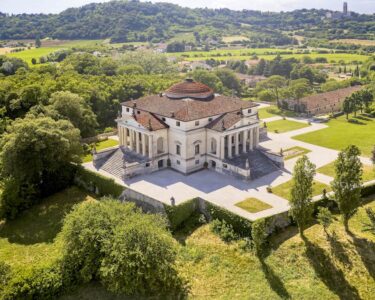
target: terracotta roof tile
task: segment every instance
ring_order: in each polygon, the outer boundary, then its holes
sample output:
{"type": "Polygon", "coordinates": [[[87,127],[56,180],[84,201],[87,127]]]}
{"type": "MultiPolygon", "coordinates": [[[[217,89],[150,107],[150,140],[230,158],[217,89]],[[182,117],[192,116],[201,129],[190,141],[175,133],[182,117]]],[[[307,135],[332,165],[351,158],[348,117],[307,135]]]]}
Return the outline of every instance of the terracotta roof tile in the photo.
{"type": "Polygon", "coordinates": [[[154,131],[162,129],[168,128],[168,125],[166,124],[151,113],[142,111],[139,111],[139,113],[137,112],[133,117],[136,121],[144,127],[150,130],[150,131],[154,131]]]}
{"type": "Polygon", "coordinates": [[[212,97],[214,93],[212,89],[206,85],[202,84],[203,83],[196,82],[190,79],[188,79],[183,82],[179,83],[178,83],[169,88],[166,92],[166,96],[170,98],[177,99],[187,98],[202,99],[207,99],[212,97]]]}

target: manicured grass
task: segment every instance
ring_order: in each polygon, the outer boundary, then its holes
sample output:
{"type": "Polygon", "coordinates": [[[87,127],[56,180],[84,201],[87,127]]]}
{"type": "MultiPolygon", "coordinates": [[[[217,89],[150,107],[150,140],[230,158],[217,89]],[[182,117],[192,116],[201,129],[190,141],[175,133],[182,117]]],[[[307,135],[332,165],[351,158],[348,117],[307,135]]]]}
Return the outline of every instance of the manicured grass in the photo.
{"type": "MultiPolygon", "coordinates": [[[[375,169],[373,166],[367,165],[363,165],[363,181],[366,182],[371,181],[375,179],[375,169]]],[[[318,169],[317,172],[331,177],[335,177],[335,170],[334,163],[336,162],[332,162],[332,163],[326,165],[318,169]]]]}
{"type": "Polygon", "coordinates": [[[305,154],[310,153],[311,151],[302,147],[301,147],[298,146],[283,150],[284,158],[284,160],[287,160],[292,159],[296,157],[301,156],[305,154]]]}
{"type": "Polygon", "coordinates": [[[294,137],[294,139],[316,145],[341,151],[343,149],[350,145],[355,145],[359,147],[363,156],[370,157],[372,149],[375,144],[375,119],[361,117],[356,119],[359,123],[357,124],[348,122],[344,116],[330,120],[327,124],[328,128],[305,134],[294,137]]]}
{"type": "Polygon", "coordinates": [[[245,200],[234,205],[245,210],[251,213],[255,213],[272,208],[273,207],[255,198],[249,198],[245,200]]]}
{"type": "Polygon", "coordinates": [[[260,120],[261,119],[265,119],[277,116],[279,116],[294,117],[296,114],[294,112],[280,109],[276,106],[272,105],[272,106],[262,108],[258,110],[260,120]]]}
{"type": "MultiPolygon", "coordinates": [[[[272,193],[289,201],[291,200],[291,191],[293,183],[293,180],[290,180],[290,181],[272,188],[272,193]]],[[[316,181],[314,181],[313,188],[313,196],[317,196],[323,194],[323,190],[325,189],[327,193],[331,191],[331,187],[323,183],[316,181]]]]}
{"type": "MultiPolygon", "coordinates": [[[[113,147],[119,145],[119,142],[115,140],[111,139],[109,139],[104,141],[96,143],[95,143],[97,151],[102,150],[113,147]]],[[[93,158],[91,153],[89,154],[88,154],[83,157],[82,158],[83,163],[89,162],[92,161],[93,158]]],[[[92,147],[93,145],[94,144],[89,145],[92,147]]]]}
{"type": "Polygon", "coordinates": [[[85,201],[92,201],[95,199],[76,187],[72,187],[43,200],[41,203],[32,207],[23,213],[14,220],[8,221],[0,221],[0,261],[4,261],[13,268],[20,268],[31,267],[41,262],[46,263],[50,262],[57,258],[59,254],[59,248],[57,244],[54,240],[56,236],[60,231],[62,226],[62,220],[75,204],[85,201]]]}
{"type": "Polygon", "coordinates": [[[311,126],[310,125],[306,123],[302,123],[288,120],[277,120],[279,121],[275,121],[267,123],[268,132],[275,133],[282,133],[296,130],[301,129],[307,127],[311,126]]]}

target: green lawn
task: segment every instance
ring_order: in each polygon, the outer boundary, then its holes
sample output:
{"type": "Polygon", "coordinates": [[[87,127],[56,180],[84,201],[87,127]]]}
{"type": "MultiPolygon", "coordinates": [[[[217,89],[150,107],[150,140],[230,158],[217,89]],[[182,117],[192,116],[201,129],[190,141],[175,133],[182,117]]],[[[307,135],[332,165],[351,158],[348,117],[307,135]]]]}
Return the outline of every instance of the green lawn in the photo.
{"type": "Polygon", "coordinates": [[[241,202],[235,204],[236,206],[245,210],[251,213],[255,213],[272,208],[273,207],[255,198],[249,198],[241,202]]]}
{"type": "Polygon", "coordinates": [[[266,123],[268,131],[268,132],[277,133],[283,133],[300,129],[307,127],[311,126],[310,125],[306,123],[297,122],[288,120],[282,120],[284,119],[276,121],[266,123]]]}
{"type": "Polygon", "coordinates": [[[35,48],[14,53],[10,53],[6,56],[19,58],[25,61],[30,65],[32,65],[31,60],[34,58],[38,60],[40,57],[47,56],[51,53],[57,51],[57,49],[53,47],[43,47],[39,48],[35,48]]]}
{"type": "MultiPolygon", "coordinates": [[[[289,201],[290,201],[291,197],[291,191],[293,183],[293,180],[290,180],[290,181],[272,188],[272,193],[285,199],[289,201]]],[[[323,183],[316,181],[314,181],[313,188],[313,196],[317,196],[323,194],[323,190],[326,189],[327,193],[331,191],[331,187],[323,183]]]]}
{"type": "Polygon", "coordinates": [[[277,106],[271,105],[272,106],[262,108],[258,110],[259,116],[260,119],[264,119],[273,117],[278,116],[294,117],[296,115],[295,113],[291,111],[283,110],[279,109],[277,106]]]}
{"type": "MultiPolygon", "coordinates": [[[[119,142],[115,140],[111,139],[109,139],[104,141],[96,143],[95,143],[97,151],[102,150],[113,147],[119,145],[119,142]]],[[[83,163],[90,162],[91,162],[93,158],[91,153],[82,157],[82,159],[83,163]]],[[[89,145],[92,147],[93,145],[94,144],[89,145]]]]}
{"type": "Polygon", "coordinates": [[[85,201],[94,200],[91,196],[76,187],[72,187],[43,200],[43,202],[34,206],[23,213],[16,220],[6,221],[0,221],[0,261],[4,261],[13,268],[18,268],[31,267],[41,262],[47,263],[52,261],[58,257],[59,251],[58,245],[53,241],[61,229],[62,221],[65,216],[71,209],[73,205],[85,201]]]}
{"type": "MultiPolygon", "coordinates": [[[[367,165],[363,165],[363,181],[366,182],[371,181],[375,179],[375,170],[373,166],[367,165]]],[[[332,163],[326,165],[318,169],[317,168],[317,172],[328,176],[333,177],[335,176],[335,170],[334,163],[336,162],[332,162],[332,163]]]]}
{"type": "Polygon", "coordinates": [[[360,117],[356,119],[359,123],[357,124],[348,122],[344,116],[330,120],[327,124],[328,128],[305,134],[294,137],[294,139],[316,145],[341,151],[343,149],[350,145],[355,145],[359,147],[363,156],[370,157],[373,148],[375,144],[375,119],[365,118],[360,117]]]}
{"type": "Polygon", "coordinates": [[[292,159],[296,157],[301,156],[305,154],[310,153],[311,151],[302,147],[296,146],[297,147],[288,148],[290,149],[285,149],[283,150],[284,160],[287,160],[292,159]]]}

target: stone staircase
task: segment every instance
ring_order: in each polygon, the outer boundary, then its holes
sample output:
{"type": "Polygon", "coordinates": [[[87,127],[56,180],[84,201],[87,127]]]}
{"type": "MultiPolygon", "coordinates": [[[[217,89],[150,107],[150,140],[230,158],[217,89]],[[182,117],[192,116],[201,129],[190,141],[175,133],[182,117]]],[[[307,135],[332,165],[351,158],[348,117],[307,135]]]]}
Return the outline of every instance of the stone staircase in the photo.
{"type": "Polygon", "coordinates": [[[99,160],[95,162],[96,169],[101,169],[119,178],[122,178],[123,172],[124,163],[125,161],[127,166],[133,166],[138,164],[147,162],[149,159],[138,154],[130,151],[122,147],[120,147],[109,156],[99,160]]]}

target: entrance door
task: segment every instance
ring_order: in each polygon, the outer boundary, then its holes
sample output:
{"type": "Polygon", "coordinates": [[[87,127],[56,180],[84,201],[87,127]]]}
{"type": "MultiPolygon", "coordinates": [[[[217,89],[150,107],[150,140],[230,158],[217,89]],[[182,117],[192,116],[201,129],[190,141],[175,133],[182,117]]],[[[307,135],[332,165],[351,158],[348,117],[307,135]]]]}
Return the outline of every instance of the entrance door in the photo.
{"type": "Polygon", "coordinates": [[[164,160],[159,160],[158,163],[158,168],[163,168],[164,162],[164,160]]]}

